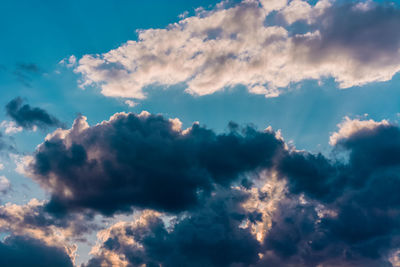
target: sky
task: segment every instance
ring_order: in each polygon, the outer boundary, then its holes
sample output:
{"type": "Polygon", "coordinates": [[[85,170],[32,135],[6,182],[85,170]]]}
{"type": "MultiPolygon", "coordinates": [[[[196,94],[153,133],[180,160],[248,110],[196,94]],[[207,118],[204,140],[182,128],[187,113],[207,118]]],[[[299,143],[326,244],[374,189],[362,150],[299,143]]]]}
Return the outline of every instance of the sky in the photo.
{"type": "Polygon", "coordinates": [[[358,0],[224,0],[151,1],[119,0],[52,1],[2,0],[0,7],[0,104],[0,266],[229,266],[400,266],[400,197],[400,90],[400,3],[396,1],[358,0]]]}

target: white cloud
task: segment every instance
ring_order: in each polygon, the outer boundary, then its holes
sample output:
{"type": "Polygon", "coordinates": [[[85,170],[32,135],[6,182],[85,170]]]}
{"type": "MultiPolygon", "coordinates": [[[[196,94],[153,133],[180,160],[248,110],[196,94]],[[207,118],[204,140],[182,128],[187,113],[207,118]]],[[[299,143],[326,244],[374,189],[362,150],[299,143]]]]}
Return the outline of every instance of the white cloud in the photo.
{"type": "Polygon", "coordinates": [[[64,65],[68,67],[69,68],[75,67],[77,62],[77,60],[76,56],[72,55],[70,57],[62,59],[59,63],[60,65],[64,65]]]}
{"type": "Polygon", "coordinates": [[[23,156],[15,154],[12,154],[10,155],[14,162],[16,166],[15,171],[20,174],[25,176],[29,177],[29,172],[26,171],[27,166],[34,160],[33,156],[29,155],[23,156]]]}
{"type": "Polygon", "coordinates": [[[315,6],[311,6],[308,2],[300,0],[293,0],[286,6],[281,10],[281,14],[289,24],[291,24],[297,21],[302,20],[306,21],[308,23],[314,23],[319,16],[322,15],[325,9],[331,6],[331,0],[322,0],[318,2],[315,6]]]}
{"type": "Polygon", "coordinates": [[[13,121],[3,121],[0,123],[0,127],[3,128],[5,133],[8,134],[14,134],[22,131],[23,129],[23,128],[19,126],[13,121]]]}
{"type": "Polygon", "coordinates": [[[348,138],[355,133],[361,130],[367,129],[371,130],[377,127],[384,125],[389,125],[389,122],[387,120],[383,120],[379,122],[377,122],[371,119],[369,120],[350,119],[350,118],[346,116],[342,122],[337,125],[339,127],[339,131],[338,132],[334,132],[330,137],[330,139],[329,144],[333,146],[337,144],[339,140],[348,138]]]}
{"type": "Polygon", "coordinates": [[[134,107],[138,104],[137,103],[131,100],[126,100],[124,103],[130,107],[134,107]]]}
{"type": "Polygon", "coordinates": [[[289,2],[285,0],[245,0],[233,7],[223,3],[210,11],[198,9],[195,16],[182,19],[164,29],[150,29],[138,31],[138,40],[127,42],[121,46],[104,54],[86,55],[80,59],[74,71],[82,75],[81,87],[92,86],[100,86],[102,94],[112,97],[120,97],[142,99],[146,97],[144,87],[155,84],[167,87],[184,83],[187,87],[186,92],[195,95],[206,95],[238,85],[245,85],[250,93],[262,94],[268,97],[277,97],[287,86],[309,79],[320,80],[329,77],[334,78],[341,88],[363,85],[370,82],[390,80],[400,69],[400,36],[397,31],[400,21],[393,16],[398,10],[386,16],[377,16],[374,7],[347,9],[332,4],[333,1],[321,0],[313,6],[304,1],[294,0],[289,2]],[[294,33],[285,25],[272,25],[267,22],[272,11],[277,11],[289,24],[299,20],[303,20],[312,25],[306,33],[294,33]],[[370,25],[368,18],[375,16],[380,23],[370,25]],[[343,27],[339,23],[349,20],[348,27],[343,27]],[[359,21],[353,22],[355,15],[359,21]]]}
{"type": "Polygon", "coordinates": [[[181,19],[183,19],[187,17],[189,13],[188,11],[185,11],[179,15],[177,16],[181,19]]]}

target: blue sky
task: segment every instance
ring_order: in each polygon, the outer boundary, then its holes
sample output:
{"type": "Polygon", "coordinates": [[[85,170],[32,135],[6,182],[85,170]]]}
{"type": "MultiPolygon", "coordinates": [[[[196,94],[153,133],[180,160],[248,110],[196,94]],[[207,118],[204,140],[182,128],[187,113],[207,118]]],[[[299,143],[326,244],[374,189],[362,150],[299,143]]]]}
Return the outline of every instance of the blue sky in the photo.
{"type": "MultiPolygon", "coordinates": [[[[0,106],[4,107],[18,97],[31,107],[37,107],[66,125],[64,129],[70,129],[75,119],[85,115],[90,126],[105,121],[118,112],[138,114],[145,110],[152,114],[160,114],[165,118],[179,118],[183,129],[190,128],[195,121],[212,130],[217,135],[229,131],[228,123],[232,121],[242,125],[250,125],[261,132],[270,125],[275,131],[280,131],[285,143],[314,155],[320,153],[330,161],[337,145],[328,142],[335,131],[350,140],[355,131],[345,135],[346,117],[356,125],[358,121],[367,122],[360,127],[347,125],[358,131],[388,126],[381,121],[387,120],[391,127],[397,127],[400,116],[399,66],[400,36],[396,31],[400,25],[400,10],[396,2],[368,1],[281,1],[277,0],[227,1],[192,0],[184,1],[138,1],[134,0],[100,1],[41,1],[0,1],[0,33],[3,40],[0,44],[0,106]],[[256,34],[249,33],[253,26],[235,24],[241,13],[229,14],[235,8],[250,16],[258,26],[256,34]],[[189,51],[194,56],[186,60],[201,66],[194,70],[190,67],[165,63],[163,59],[180,58],[189,51]],[[226,18],[215,20],[215,29],[201,20],[202,18],[226,18]],[[162,52],[152,49],[166,41],[170,48],[162,52]],[[205,54],[210,60],[203,64],[196,61],[197,56],[205,54]],[[269,36],[260,48],[262,34],[269,36]],[[126,100],[135,101],[133,108],[126,104],[126,100]],[[238,62],[245,54],[251,59],[238,62]],[[228,55],[220,48],[231,41],[226,47],[228,55]],[[266,28],[276,33],[272,34],[262,32],[266,28]],[[132,91],[125,89],[126,84],[132,85],[132,91]],[[240,37],[246,46],[240,48],[240,37]],[[258,69],[258,58],[264,65],[258,69]],[[72,55],[77,62],[67,61],[72,55]],[[261,16],[260,23],[254,16],[261,16]],[[277,3],[283,6],[272,7],[277,3]],[[88,86],[81,85],[86,81],[88,86]]],[[[35,165],[45,137],[56,130],[56,124],[49,124],[45,127],[26,127],[3,108],[0,114],[0,122],[12,122],[23,128],[15,133],[6,133],[6,126],[1,126],[3,138],[15,147],[13,151],[2,151],[0,161],[4,166],[0,173],[9,179],[12,188],[3,195],[1,205],[10,202],[20,205],[26,204],[33,198],[47,201],[57,196],[52,184],[42,181],[44,176],[24,174],[15,170],[17,162],[22,162],[24,156],[33,156],[35,165]]],[[[88,207],[96,214],[117,222],[127,208],[115,209],[111,214],[88,207]]],[[[89,260],[90,245],[81,241],[79,264],[89,260]]],[[[94,245],[95,233],[90,232],[90,244],[94,245]]],[[[139,209],[158,209],[143,204],[139,209]]],[[[300,191],[307,197],[315,197],[312,193],[300,191]]],[[[342,203],[338,200],[336,209],[340,210],[342,203]]],[[[138,204],[127,203],[133,207],[138,204]]]]}

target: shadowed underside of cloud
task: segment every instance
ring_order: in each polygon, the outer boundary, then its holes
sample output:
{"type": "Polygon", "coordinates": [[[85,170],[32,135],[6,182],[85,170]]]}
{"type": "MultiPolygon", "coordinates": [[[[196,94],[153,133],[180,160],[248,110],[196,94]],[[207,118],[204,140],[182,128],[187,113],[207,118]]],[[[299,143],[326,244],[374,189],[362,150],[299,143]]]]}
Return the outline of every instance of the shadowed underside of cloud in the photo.
{"type": "Polygon", "coordinates": [[[17,125],[22,127],[26,129],[34,129],[34,127],[38,127],[42,129],[49,127],[64,127],[63,123],[61,123],[58,119],[51,115],[45,110],[37,107],[32,107],[28,104],[23,104],[22,98],[18,97],[9,102],[6,106],[6,111],[7,115],[13,119],[17,125]]]}
{"type": "Polygon", "coordinates": [[[104,95],[114,97],[145,98],[145,87],[154,84],[168,86],[184,83],[187,87],[186,92],[196,95],[205,95],[241,84],[246,86],[251,93],[262,94],[270,97],[279,95],[283,89],[294,83],[309,79],[320,80],[332,76],[342,89],[372,82],[389,80],[400,70],[400,35],[397,29],[400,27],[400,9],[394,4],[379,4],[372,1],[350,1],[352,2],[321,0],[314,5],[302,0],[273,0],[261,1],[251,0],[232,5],[219,4],[211,11],[198,9],[196,15],[186,18],[163,29],[148,29],[138,31],[138,40],[127,42],[118,48],[100,55],[85,55],[79,61],[74,70],[82,75],[82,86],[95,85],[100,86],[104,95]],[[306,29],[301,31],[295,29],[306,29]]]}
{"type": "Polygon", "coordinates": [[[46,138],[27,165],[27,172],[51,193],[51,200],[43,211],[59,217],[86,211],[93,211],[107,216],[136,209],[142,210],[142,215],[131,222],[120,222],[98,233],[99,240],[92,252],[94,256],[87,264],[91,266],[137,266],[143,264],[154,266],[265,266],[393,266],[398,259],[397,253],[400,248],[400,171],[400,128],[386,121],[379,122],[344,119],[338,132],[332,135],[331,142],[336,155],[346,155],[346,160],[293,149],[271,130],[259,131],[251,127],[242,127],[230,122],[228,133],[218,134],[198,124],[182,131],[179,119],[167,119],[160,115],[152,115],[144,112],[139,115],[120,113],[101,123],[90,127],[83,116],[77,118],[70,130],[57,130],[46,138]]]}
{"type": "Polygon", "coordinates": [[[50,247],[38,240],[20,236],[10,236],[0,243],[0,265],[6,267],[24,266],[51,267],[57,266],[62,267],[73,266],[71,259],[61,249],[54,247],[50,247]]]}

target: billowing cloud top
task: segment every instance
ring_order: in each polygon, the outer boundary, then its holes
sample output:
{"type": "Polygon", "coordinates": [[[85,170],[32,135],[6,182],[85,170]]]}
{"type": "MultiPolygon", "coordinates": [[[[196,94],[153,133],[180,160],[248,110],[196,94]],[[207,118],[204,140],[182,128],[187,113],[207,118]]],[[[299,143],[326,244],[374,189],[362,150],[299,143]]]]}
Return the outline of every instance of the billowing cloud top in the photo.
{"type": "Polygon", "coordinates": [[[105,96],[145,99],[144,87],[154,84],[169,86],[182,83],[186,85],[188,94],[205,95],[241,84],[246,86],[251,93],[262,94],[270,97],[279,95],[282,88],[307,79],[319,80],[328,77],[333,77],[341,88],[357,86],[372,82],[389,80],[400,70],[400,35],[398,31],[400,24],[400,10],[394,5],[379,5],[372,2],[350,2],[322,0],[313,5],[301,0],[286,1],[282,0],[247,0],[234,5],[219,4],[212,11],[198,10],[196,15],[181,20],[163,29],[148,29],[138,31],[138,40],[127,42],[118,48],[99,55],[86,55],[81,58],[75,68],[75,72],[82,74],[82,86],[99,85],[105,96]]]}
{"type": "Polygon", "coordinates": [[[117,211],[129,210],[133,206],[170,211],[184,210],[196,204],[203,194],[208,194],[214,183],[225,185],[239,177],[242,173],[262,167],[266,168],[271,166],[274,155],[283,148],[283,144],[271,131],[259,132],[249,126],[241,132],[234,123],[230,124],[231,132],[220,135],[197,124],[186,130],[181,130],[179,119],[169,120],[159,115],[151,115],[143,111],[140,115],[120,113],[113,116],[109,120],[90,128],[83,116],[77,118],[71,130],[59,130],[48,136],[46,141],[39,146],[28,169],[37,181],[52,192],[52,200],[49,207],[55,210],[89,208],[105,214],[112,214],[117,211]],[[107,196],[103,195],[107,191],[107,196]]]}

